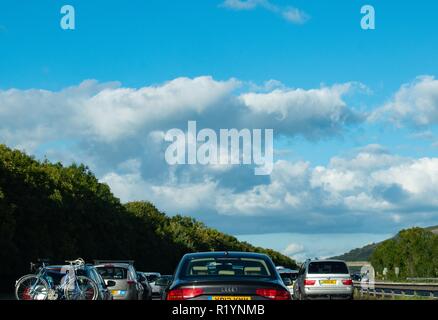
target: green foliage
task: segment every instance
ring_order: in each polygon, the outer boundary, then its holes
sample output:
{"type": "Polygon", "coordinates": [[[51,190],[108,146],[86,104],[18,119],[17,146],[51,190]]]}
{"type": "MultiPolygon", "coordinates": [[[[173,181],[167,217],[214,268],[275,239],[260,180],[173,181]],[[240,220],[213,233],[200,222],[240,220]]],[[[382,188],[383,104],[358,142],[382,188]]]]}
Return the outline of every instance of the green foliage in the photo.
{"type": "Polygon", "coordinates": [[[148,202],[134,202],[123,205],[111,192],[108,186],[99,182],[90,170],[82,165],[73,165],[66,167],[59,163],[53,164],[47,161],[39,162],[19,151],[8,149],[5,145],[0,145],[0,262],[0,279],[4,276],[16,276],[27,272],[29,262],[41,258],[48,258],[60,262],[80,256],[87,260],[98,259],[134,259],[139,270],[156,270],[166,273],[172,273],[183,253],[197,251],[228,250],[259,251],[269,253],[276,263],[291,267],[295,266],[294,261],[274,251],[256,248],[233,237],[207,227],[202,223],[191,218],[182,216],[168,217],[148,202]]]}
{"type": "Polygon", "coordinates": [[[420,228],[411,228],[413,229],[403,230],[395,237],[379,244],[374,251],[371,257],[371,263],[379,274],[382,274],[384,268],[388,269],[387,279],[396,280],[395,268],[398,267],[400,271],[398,278],[403,279],[407,277],[438,277],[438,236],[430,231],[420,228]]]}

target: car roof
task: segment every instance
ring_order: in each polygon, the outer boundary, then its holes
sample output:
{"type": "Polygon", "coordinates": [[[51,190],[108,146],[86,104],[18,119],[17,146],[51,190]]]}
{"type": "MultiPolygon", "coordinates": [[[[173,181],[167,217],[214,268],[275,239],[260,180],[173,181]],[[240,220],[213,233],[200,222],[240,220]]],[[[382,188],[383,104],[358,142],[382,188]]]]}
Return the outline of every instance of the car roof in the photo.
{"type": "Polygon", "coordinates": [[[213,258],[220,257],[232,257],[236,258],[240,257],[251,258],[265,258],[269,257],[266,254],[250,252],[246,252],[226,251],[213,251],[211,252],[203,252],[191,253],[184,255],[184,258],[202,258],[215,257],[213,258]]]}
{"type": "Polygon", "coordinates": [[[310,260],[309,263],[316,262],[339,262],[344,263],[346,262],[342,260],[330,259],[319,259],[321,260],[317,259],[319,260],[310,260]]]}
{"type": "Polygon", "coordinates": [[[294,270],[286,268],[280,268],[282,269],[277,269],[277,272],[281,274],[284,273],[296,273],[300,272],[298,270],[294,270]]]}
{"type": "Polygon", "coordinates": [[[132,265],[131,264],[125,263],[103,263],[101,264],[95,265],[96,268],[103,267],[119,267],[128,268],[132,265]]]}

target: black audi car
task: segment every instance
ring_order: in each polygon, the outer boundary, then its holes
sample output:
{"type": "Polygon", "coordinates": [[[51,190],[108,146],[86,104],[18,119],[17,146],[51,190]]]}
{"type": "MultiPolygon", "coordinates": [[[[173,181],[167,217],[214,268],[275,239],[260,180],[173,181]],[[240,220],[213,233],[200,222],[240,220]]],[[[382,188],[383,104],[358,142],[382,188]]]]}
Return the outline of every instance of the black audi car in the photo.
{"type": "Polygon", "coordinates": [[[269,256],[263,254],[243,252],[206,252],[204,253],[196,253],[186,254],[181,260],[177,268],[173,282],[166,290],[165,294],[167,300],[290,300],[291,298],[289,291],[284,285],[282,280],[269,256]]]}

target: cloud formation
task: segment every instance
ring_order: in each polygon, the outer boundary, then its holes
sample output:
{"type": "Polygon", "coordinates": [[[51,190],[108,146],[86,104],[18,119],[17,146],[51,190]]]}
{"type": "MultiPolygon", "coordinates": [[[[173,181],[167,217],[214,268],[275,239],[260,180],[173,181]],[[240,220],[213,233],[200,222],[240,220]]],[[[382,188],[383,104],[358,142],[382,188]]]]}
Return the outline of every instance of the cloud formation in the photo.
{"type": "Polygon", "coordinates": [[[438,81],[432,76],[420,76],[410,83],[404,84],[384,106],[376,110],[371,116],[371,120],[376,120],[387,119],[399,126],[408,126],[418,129],[438,124],[438,81]]]}
{"type": "Polygon", "coordinates": [[[279,6],[267,0],[225,0],[222,4],[223,7],[234,10],[253,10],[259,7],[279,15],[285,20],[294,24],[303,24],[307,22],[311,17],[305,12],[297,8],[289,6],[279,6]]]}
{"type": "Polygon", "coordinates": [[[150,186],[141,180],[139,171],[133,184],[131,174],[123,175],[112,174],[103,178],[115,190],[132,191],[132,195],[126,199],[148,197],[161,207],[169,211],[214,212],[232,221],[245,218],[271,221],[271,225],[283,232],[290,230],[297,232],[305,230],[310,226],[314,228],[351,228],[359,226],[372,229],[384,225],[433,220],[438,209],[438,158],[411,159],[391,154],[379,145],[372,145],[358,150],[350,157],[333,157],[328,165],[312,167],[310,163],[281,160],[276,162],[268,182],[256,184],[246,190],[237,191],[231,187],[222,186],[212,175],[204,175],[204,181],[188,180],[179,177],[163,186],[150,186]]]}
{"type": "Polygon", "coordinates": [[[37,89],[25,90],[12,89],[0,91],[0,116],[2,123],[0,130],[0,137],[10,145],[26,149],[31,152],[40,144],[48,140],[75,139],[84,139],[101,143],[114,143],[129,139],[143,139],[152,132],[163,131],[174,127],[185,128],[188,120],[196,120],[204,126],[211,128],[266,128],[275,127],[278,134],[301,134],[305,136],[314,136],[338,133],[343,126],[353,123],[358,116],[343,100],[343,96],[350,91],[350,84],[337,85],[308,90],[300,89],[275,89],[266,93],[259,93],[255,91],[235,92],[244,84],[236,79],[218,81],[208,76],[193,78],[178,78],[159,85],[137,88],[124,88],[118,83],[102,83],[92,80],[83,81],[80,85],[67,88],[57,92],[37,89]]]}
{"type": "MultiPolygon", "coordinates": [[[[390,226],[434,222],[438,206],[438,159],[433,157],[417,158],[397,155],[378,145],[369,145],[342,155],[332,156],[328,163],[317,165],[305,160],[293,160],[278,154],[270,177],[255,177],[251,166],[168,166],[164,159],[164,153],[168,144],[163,139],[165,132],[172,128],[186,129],[188,120],[195,120],[202,128],[273,128],[277,139],[286,137],[290,139],[299,136],[312,140],[341,136],[348,127],[360,124],[364,118],[348,101],[362,86],[353,82],[307,89],[288,87],[273,80],[261,86],[233,79],[217,80],[209,76],[192,78],[177,78],[161,84],[128,89],[119,83],[101,83],[92,80],[58,91],[34,89],[26,90],[0,90],[0,141],[10,146],[66,163],[83,161],[124,201],[143,199],[153,201],[159,208],[172,214],[179,213],[192,215],[226,231],[235,233],[274,232],[311,232],[315,230],[356,231],[381,231],[390,226]]],[[[413,102],[408,103],[410,113],[427,115],[429,125],[434,124],[435,79],[430,77],[417,79],[413,84],[404,86],[384,108],[397,108],[411,96],[413,102]]],[[[400,121],[407,121],[404,116],[399,116],[400,121]]]]}

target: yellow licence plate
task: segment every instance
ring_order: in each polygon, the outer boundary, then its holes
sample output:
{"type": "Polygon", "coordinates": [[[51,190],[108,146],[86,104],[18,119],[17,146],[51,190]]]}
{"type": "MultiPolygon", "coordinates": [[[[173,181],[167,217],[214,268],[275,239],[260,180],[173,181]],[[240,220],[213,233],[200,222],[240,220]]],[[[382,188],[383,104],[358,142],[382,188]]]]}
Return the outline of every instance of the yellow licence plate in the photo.
{"type": "Polygon", "coordinates": [[[335,280],[322,280],[321,279],[320,284],[327,285],[336,285],[337,281],[335,280]]]}
{"type": "Polygon", "coordinates": [[[214,296],[210,297],[210,300],[251,300],[251,297],[249,296],[214,296]]]}

